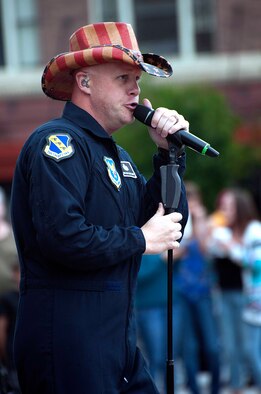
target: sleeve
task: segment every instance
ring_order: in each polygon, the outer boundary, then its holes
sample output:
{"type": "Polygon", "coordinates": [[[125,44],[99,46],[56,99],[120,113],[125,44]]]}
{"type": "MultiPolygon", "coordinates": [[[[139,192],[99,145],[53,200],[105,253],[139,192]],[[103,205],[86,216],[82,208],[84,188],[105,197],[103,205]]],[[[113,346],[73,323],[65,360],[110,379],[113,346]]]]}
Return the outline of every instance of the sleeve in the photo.
{"type": "Polygon", "coordinates": [[[243,259],[243,263],[244,267],[251,267],[254,271],[256,270],[260,272],[261,266],[261,225],[258,221],[254,221],[256,222],[251,223],[247,230],[244,238],[245,244],[243,259]]]}
{"type": "Polygon", "coordinates": [[[230,251],[229,257],[235,262],[247,268],[251,267],[254,271],[256,269],[260,270],[261,264],[261,223],[254,221],[248,225],[243,236],[242,244],[238,243],[239,244],[232,244],[230,251]]]}
{"type": "Polygon", "coordinates": [[[126,228],[117,226],[106,229],[101,226],[96,226],[86,220],[85,215],[86,194],[92,169],[91,156],[86,143],[76,138],[72,140],[73,147],[75,151],[72,156],[58,161],[43,154],[43,149],[46,144],[46,137],[41,137],[39,142],[33,146],[35,150],[31,151],[28,171],[30,190],[30,204],[32,212],[32,219],[38,244],[43,255],[47,260],[78,269],[89,270],[114,265],[137,254],[142,254],[145,249],[145,241],[141,230],[134,226],[126,228]]]}

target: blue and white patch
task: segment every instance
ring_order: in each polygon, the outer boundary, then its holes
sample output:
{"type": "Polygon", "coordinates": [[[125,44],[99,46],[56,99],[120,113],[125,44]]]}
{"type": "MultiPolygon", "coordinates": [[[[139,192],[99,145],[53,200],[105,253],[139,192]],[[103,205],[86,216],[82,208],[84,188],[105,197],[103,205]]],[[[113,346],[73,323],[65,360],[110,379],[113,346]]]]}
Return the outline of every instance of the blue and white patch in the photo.
{"type": "Polygon", "coordinates": [[[137,176],[130,162],[126,161],[121,161],[121,165],[124,178],[125,177],[137,178],[137,176]]]}
{"type": "Polygon", "coordinates": [[[44,155],[53,159],[56,161],[58,161],[71,157],[74,153],[75,151],[73,146],[71,143],[72,138],[69,134],[63,133],[53,133],[55,134],[51,134],[46,138],[47,142],[47,143],[43,149],[43,151],[44,155]]]}
{"type": "Polygon", "coordinates": [[[121,178],[118,172],[117,172],[115,164],[112,158],[111,158],[104,156],[104,161],[106,164],[109,177],[114,186],[119,190],[121,186],[121,178]]]}

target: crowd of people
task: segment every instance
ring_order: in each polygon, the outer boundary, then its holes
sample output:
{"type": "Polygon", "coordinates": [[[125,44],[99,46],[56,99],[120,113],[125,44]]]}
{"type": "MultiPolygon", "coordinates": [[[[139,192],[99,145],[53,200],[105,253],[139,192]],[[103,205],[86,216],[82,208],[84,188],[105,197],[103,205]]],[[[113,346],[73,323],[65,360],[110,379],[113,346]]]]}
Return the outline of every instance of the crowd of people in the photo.
{"type": "MultiPolygon", "coordinates": [[[[190,215],[179,249],[175,251],[173,282],[174,293],[173,300],[173,321],[175,382],[176,392],[185,387],[193,394],[200,393],[199,379],[200,373],[205,372],[209,379],[209,393],[218,393],[224,387],[229,388],[232,393],[238,393],[250,385],[261,391],[261,224],[256,205],[250,193],[242,188],[228,188],[221,191],[217,197],[215,211],[208,214],[199,186],[192,182],[185,182],[190,215]]],[[[162,383],[162,366],[156,370],[155,351],[159,349],[158,327],[161,326],[161,350],[164,354],[157,354],[157,360],[163,360],[166,353],[167,331],[162,317],[166,311],[167,296],[166,291],[166,261],[162,254],[152,266],[147,255],[141,267],[141,275],[138,282],[137,301],[138,328],[140,337],[140,344],[152,366],[152,372],[161,387],[161,392],[165,394],[166,388],[162,383]],[[154,319],[148,320],[153,310],[154,319]],[[161,284],[165,274],[165,287],[161,284]],[[148,315],[145,326],[143,318],[148,315]],[[158,289],[158,299],[154,289],[158,289]],[[160,310],[160,314],[155,314],[155,310],[160,310]]]]}

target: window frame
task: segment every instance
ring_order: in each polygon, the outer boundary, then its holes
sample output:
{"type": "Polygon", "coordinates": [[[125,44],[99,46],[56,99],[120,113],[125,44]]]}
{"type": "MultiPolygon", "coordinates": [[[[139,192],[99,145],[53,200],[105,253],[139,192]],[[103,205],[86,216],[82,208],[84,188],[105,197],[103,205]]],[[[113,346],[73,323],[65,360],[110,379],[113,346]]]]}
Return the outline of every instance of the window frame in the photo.
{"type": "MultiPolygon", "coordinates": [[[[21,47],[19,40],[20,40],[21,33],[24,28],[24,24],[21,18],[17,13],[16,4],[16,0],[0,0],[0,3],[2,19],[1,23],[2,27],[3,52],[4,62],[3,69],[13,70],[20,69],[31,67],[35,67],[39,62],[40,58],[40,54],[35,51],[34,55],[35,59],[35,64],[31,65],[24,64],[20,58],[19,48],[21,47]]],[[[32,21],[37,20],[37,9],[36,14],[32,16],[32,21]]],[[[35,29],[37,30],[37,24],[32,22],[32,25],[35,25],[35,29]]],[[[33,36],[35,37],[35,33],[33,36]]]]}

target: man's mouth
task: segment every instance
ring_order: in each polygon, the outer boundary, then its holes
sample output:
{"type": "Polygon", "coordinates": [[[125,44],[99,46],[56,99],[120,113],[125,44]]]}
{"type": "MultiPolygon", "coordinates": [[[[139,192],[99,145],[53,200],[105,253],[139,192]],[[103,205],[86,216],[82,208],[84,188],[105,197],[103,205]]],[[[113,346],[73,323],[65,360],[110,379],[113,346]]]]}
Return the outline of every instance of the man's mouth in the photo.
{"type": "Polygon", "coordinates": [[[129,109],[133,112],[138,104],[139,103],[134,102],[132,103],[126,104],[125,107],[129,109]]]}

